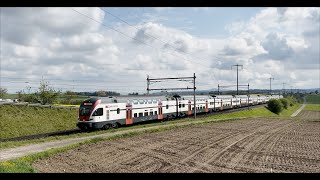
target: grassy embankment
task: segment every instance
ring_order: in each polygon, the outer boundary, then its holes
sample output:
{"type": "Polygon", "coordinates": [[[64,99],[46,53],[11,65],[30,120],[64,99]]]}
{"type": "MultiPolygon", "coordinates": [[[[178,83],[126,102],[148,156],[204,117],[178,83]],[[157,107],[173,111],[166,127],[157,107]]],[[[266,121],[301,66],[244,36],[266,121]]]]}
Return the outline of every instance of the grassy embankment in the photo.
{"type": "Polygon", "coordinates": [[[316,111],[320,111],[320,95],[308,95],[306,98],[306,108],[305,106],[304,110],[316,111]]]}
{"type": "Polygon", "coordinates": [[[38,107],[17,106],[11,105],[0,105],[0,125],[1,129],[0,138],[10,138],[35,134],[64,130],[72,129],[76,128],[77,116],[78,109],[62,109],[38,107]]]}

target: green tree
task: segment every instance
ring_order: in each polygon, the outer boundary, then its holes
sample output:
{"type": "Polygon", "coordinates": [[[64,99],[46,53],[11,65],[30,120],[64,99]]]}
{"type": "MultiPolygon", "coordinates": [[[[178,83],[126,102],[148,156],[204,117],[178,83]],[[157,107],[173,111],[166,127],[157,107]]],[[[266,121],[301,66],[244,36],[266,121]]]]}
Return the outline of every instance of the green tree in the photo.
{"type": "Polygon", "coordinates": [[[3,98],[7,93],[7,89],[5,88],[0,88],[0,97],[3,98]]]}
{"type": "Polygon", "coordinates": [[[268,109],[274,113],[279,114],[283,109],[283,105],[280,100],[276,99],[272,99],[268,101],[268,109]]]}
{"type": "Polygon", "coordinates": [[[101,97],[105,97],[107,95],[106,91],[101,90],[96,92],[97,96],[101,97]]]}
{"type": "Polygon", "coordinates": [[[41,104],[50,104],[54,103],[57,99],[58,95],[62,92],[51,87],[49,87],[49,83],[47,82],[41,81],[40,84],[39,91],[35,93],[39,98],[41,104]]]}
{"type": "Polygon", "coordinates": [[[289,105],[292,106],[298,102],[296,98],[293,96],[289,96],[286,98],[289,102],[289,105]]]}
{"type": "Polygon", "coordinates": [[[66,98],[64,102],[62,103],[70,104],[72,100],[76,94],[75,92],[71,91],[66,91],[65,94],[66,98]]]}
{"type": "Polygon", "coordinates": [[[285,98],[281,98],[280,101],[285,109],[288,109],[289,102],[288,99],[285,98]]]}

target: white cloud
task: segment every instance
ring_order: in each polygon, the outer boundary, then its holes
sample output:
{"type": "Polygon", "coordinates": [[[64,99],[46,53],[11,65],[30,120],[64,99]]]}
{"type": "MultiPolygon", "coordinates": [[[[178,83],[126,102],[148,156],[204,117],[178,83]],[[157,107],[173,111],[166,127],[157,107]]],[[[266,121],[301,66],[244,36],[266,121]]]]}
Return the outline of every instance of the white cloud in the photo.
{"type": "MultiPolygon", "coordinates": [[[[319,87],[319,15],[319,8],[266,8],[247,21],[233,22],[224,28],[231,33],[227,38],[213,38],[209,39],[199,38],[182,30],[155,22],[133,24],[135,28],[119,23],[115,28],[119,31],[131,37],[126,37],[119,33],[105,27],[83,15],[76,13],[78,11],[100,22],[104,21],[105,15],[103,11],[98,8],[75,8],[75,12],[72,8],[2,8],[2,37],[2,66],[1,75],[5,77],[11,77],[41,79],[41,75],[49,79],[66,79],[62,82],[70,84],[70,80],[77,80],[79,91],[86,89],[103,88],[125,92],[145,92],[147,74],[154,78],[159,77],[192,76],[196,72],[197,89],[206,89],[217,88],[217,84],[235,84],[236,72],[231,66],[238,63],[244,65],[239,75],[239,82],[243,84],[250,83],[251,88],[269,88],[268,77],[273,76],[280,81],[288,81],[295,83],[297,87],[319,87]],[[149,45],[137,42],[133,37],[149,45]],[[129,88],[118,87],[119,85],[131,87],[129,88]]],[[[25,85],[13,85],[3,81],[2,85],[7,86],[9,91],[13,92],[23,89],[25,85]]],[[[180,86],[185,86],[187,82],[183,82],[180,86]]],[[[56,84],[60,87],[71,88],[56,84]]],[[[161,12],[165,9],[157,9],[161,12]]],[[[211,9],[200,9],[208,11],[211,9]]],[[[163,17],[164,19],[173,17],[163,17]]]]}

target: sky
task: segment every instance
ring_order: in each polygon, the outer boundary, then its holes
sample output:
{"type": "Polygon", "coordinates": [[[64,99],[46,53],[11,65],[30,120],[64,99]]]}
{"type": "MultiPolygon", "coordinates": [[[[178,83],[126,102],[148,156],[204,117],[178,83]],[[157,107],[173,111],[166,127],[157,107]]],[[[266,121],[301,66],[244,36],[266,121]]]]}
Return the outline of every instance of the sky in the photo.
{"type": "MultiPolygon", "coordinates": [[[[236,63],[243,66],[239,70],[238,77],[240,86],[250,84],[251,89],[270,89],[270,77],[275,78],[271,81],[272,89],[289,89],[320,88],[320,62],[319,58],[320,24],[320,7],[266,8],[246,7],[206,7],[200,8],[186,7],[182,8],[160,7],[127,7],[102,7],[64,7],[8,8],[2,7],[0,14],[0,60],[0,85],[11,93],[15,93],[21,90],[32,92],[37,92],[41,80],[48,82],[50,86],[63,92],[70,90],[79,92],[105,90],[118,92],[125,94],[133,92],[146,93],[147,83],[147,77],[152,78],[179,77],[192,77],[195,72],[197,90],[206,90],[215,89],[219,86],[236,85],[237,74],[236,63]]],[[[193,83],[188,81],[151,82],[150,88],[193,87],[193,83]]],[[[232,86],[227,90],[236,90],[236,86],[232,86]]]]}

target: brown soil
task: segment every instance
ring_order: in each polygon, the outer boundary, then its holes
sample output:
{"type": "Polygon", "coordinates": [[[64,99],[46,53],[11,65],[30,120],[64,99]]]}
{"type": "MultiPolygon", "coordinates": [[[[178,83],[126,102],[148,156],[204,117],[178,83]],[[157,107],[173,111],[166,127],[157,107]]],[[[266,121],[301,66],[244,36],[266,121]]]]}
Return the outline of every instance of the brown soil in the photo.
{"type": "Polygon", "coordinates": [[[71,150],[54,155],[46,159],[37,161],[32,165],[40,172],[114,172],[118,173],[127,172],[134,172],[134,173],[145,172],[244,172],[320,172],[320,129],[319,116],[319,112],[311,111],[302,111],[297,118],[293,119],[283,120],[260,118],[212,123],[191,126],[154,133],[138,135],[131,137],[102,141],[95,144],[87,144],[71,150]]]}

